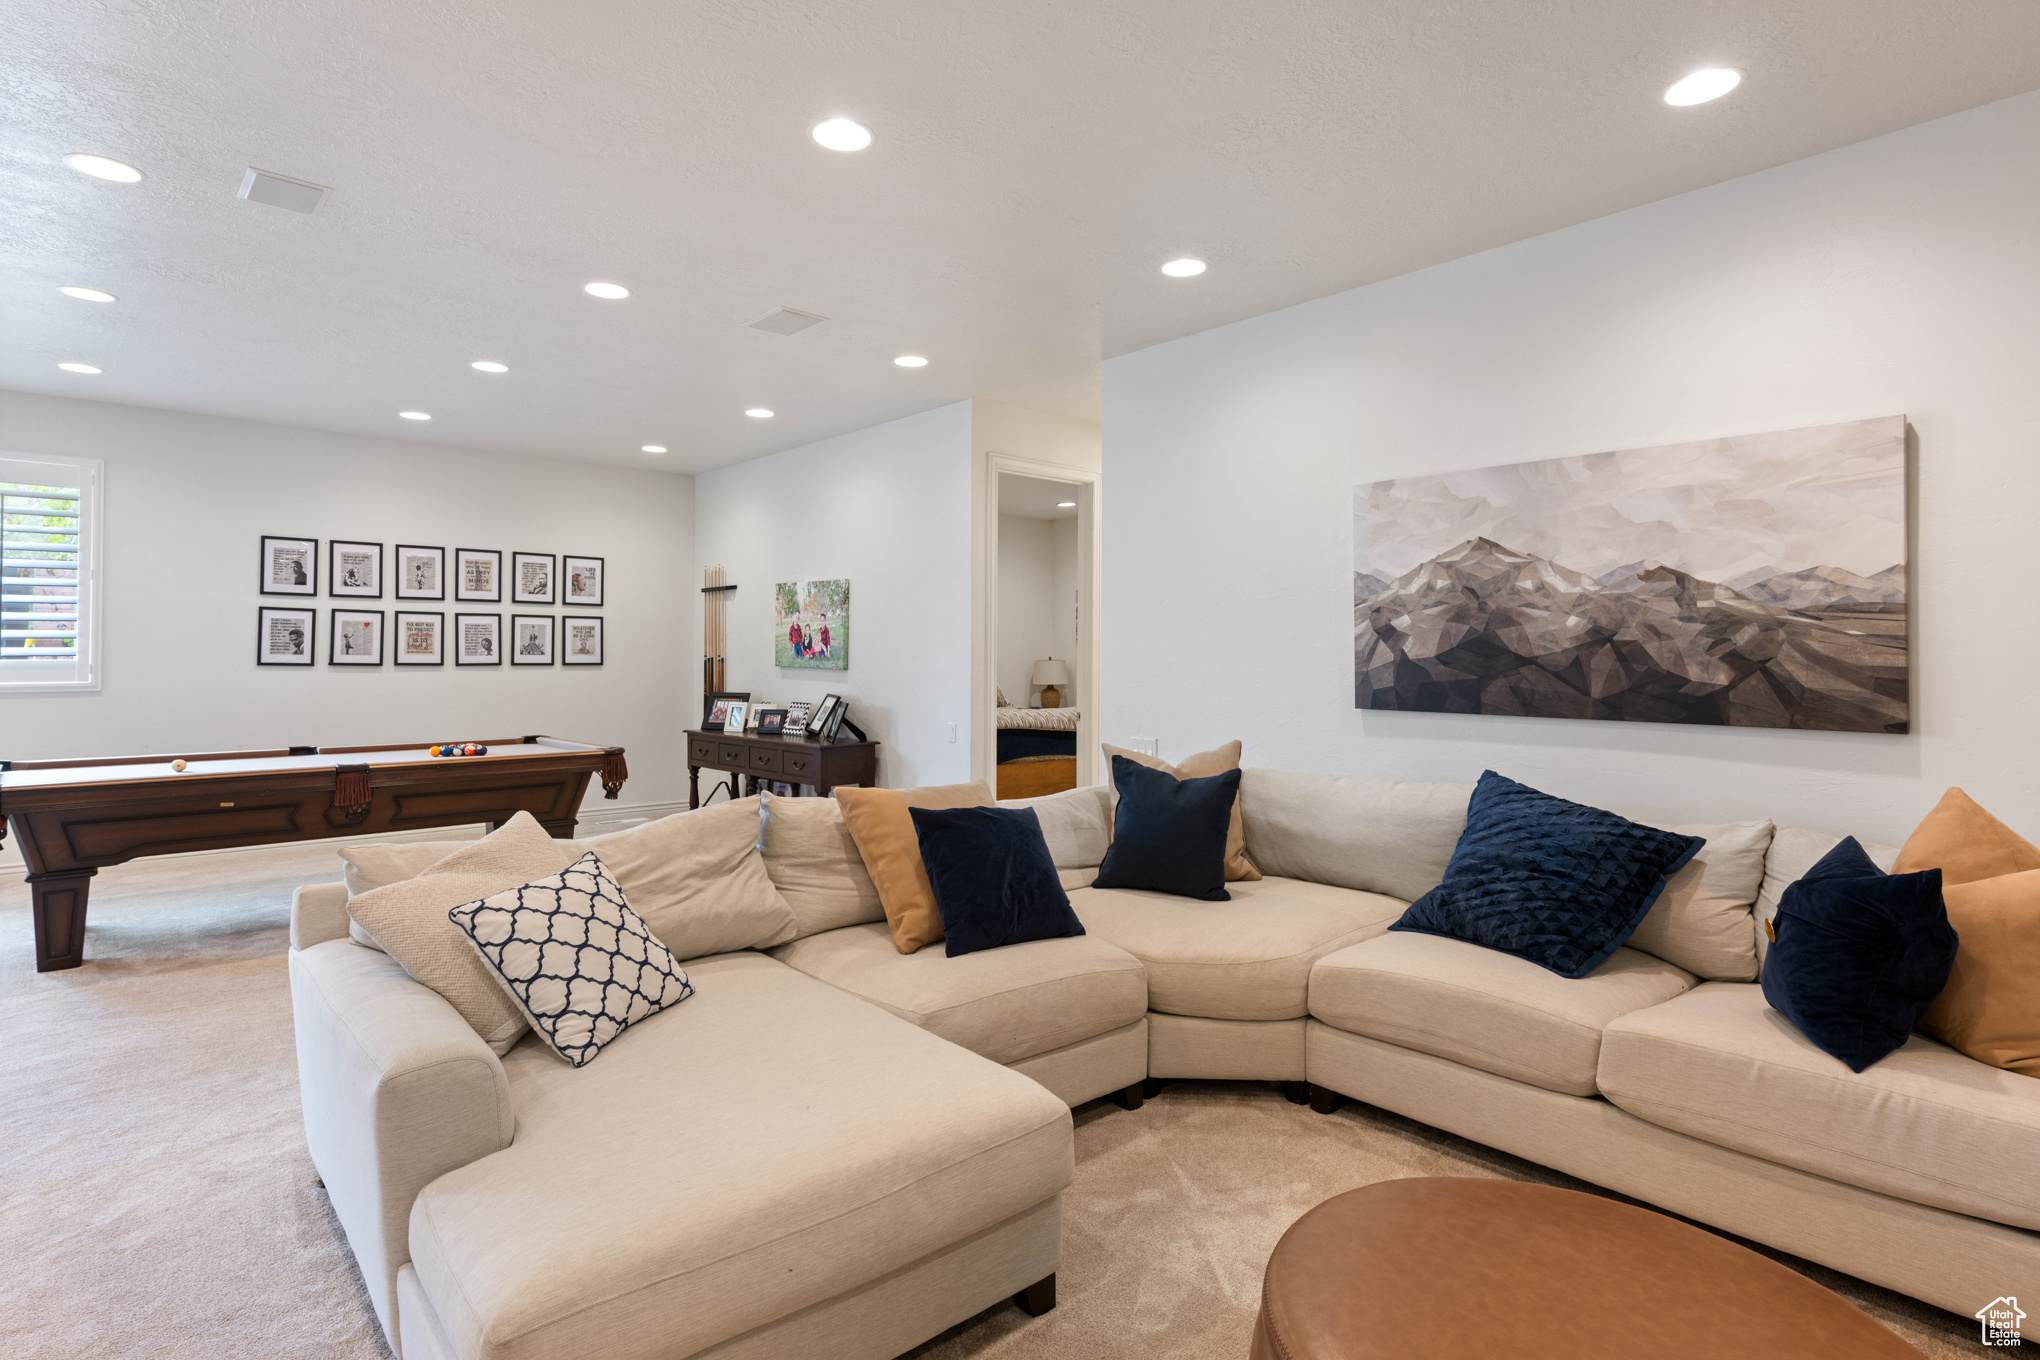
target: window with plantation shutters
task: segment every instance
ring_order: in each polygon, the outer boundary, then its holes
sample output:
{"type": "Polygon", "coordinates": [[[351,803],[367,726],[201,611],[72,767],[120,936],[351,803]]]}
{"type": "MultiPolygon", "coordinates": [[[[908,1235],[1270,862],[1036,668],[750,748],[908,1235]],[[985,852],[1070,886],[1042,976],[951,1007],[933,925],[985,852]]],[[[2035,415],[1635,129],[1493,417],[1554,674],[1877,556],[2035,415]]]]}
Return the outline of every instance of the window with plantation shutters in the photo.
{"type": "Polygon", "coordinates": [[[99,463],[0,453],[0,690],[97,688],[96,640],[97,539],[99,463]]]}

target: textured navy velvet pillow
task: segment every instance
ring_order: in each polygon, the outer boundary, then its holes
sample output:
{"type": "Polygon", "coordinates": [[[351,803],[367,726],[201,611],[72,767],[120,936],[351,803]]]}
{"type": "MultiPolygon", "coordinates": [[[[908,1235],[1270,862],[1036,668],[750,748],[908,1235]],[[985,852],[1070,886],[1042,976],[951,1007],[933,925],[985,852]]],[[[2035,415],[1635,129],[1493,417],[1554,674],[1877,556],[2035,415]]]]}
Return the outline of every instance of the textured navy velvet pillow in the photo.
{"type": "Polygon", "coordinates": [[[1518,955],[1565,977],[1580,978],[1592,971],[1631,935],[1674,874],[1705,844],[1704,840],[1637,824],[1615,814],[1558,799],[1489,771],[1482,774],[1469,803],[1467,821],[1441,884],[1418,899],[1390,929],[1439,935],[1518,955]]]}
{"type": "Polygon", "coordinates": [[[1180,779],[1115,754],[1111,759],[1113,780],[1119,795],[1112,840],[1093,886],[1148,890],[1214,901],[1230,900],[1224,873],[1226,844],[1240,778],[1238,769],[1203,778],[1180,779]]]}
{"type": "Polygon", "coordinates": [[[1895,875],[1881,871],[1852,836],[1834,847],[1805,876],[1785,889],[1774,921],[1775,937],[1764,962],[1761,981],[1765,999],[1817,1046],[1859,1073],[1902,1045],[1948,981],[1959,939],[1948,921],[1942,895],[1941,869],[1895,875]]]}
{"type": "Polygon", "coordinates": [[[942,920],[946,955],[954,956],[1032,940],[1083,935],[1084,931],[1062,886],[1034,809],[969,808],[949,809],[910,808],[923,860],[942,920]]]}

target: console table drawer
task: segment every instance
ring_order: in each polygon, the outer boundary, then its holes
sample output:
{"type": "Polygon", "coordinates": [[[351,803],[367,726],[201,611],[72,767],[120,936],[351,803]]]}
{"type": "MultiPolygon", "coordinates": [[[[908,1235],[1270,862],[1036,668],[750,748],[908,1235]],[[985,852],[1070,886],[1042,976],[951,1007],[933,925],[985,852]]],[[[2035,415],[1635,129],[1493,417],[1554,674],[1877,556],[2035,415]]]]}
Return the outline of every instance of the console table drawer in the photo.
{"type": "Polygon", "coordinates": [[[742,770],[746,768],[746,746],[725,742],[720,742],[717,748],[717,763],[724,768],[732,770],[742,770]]]}
{"type": "Polygon", "coordinates": [[[789,749],[781,753],[778,768],[787,776],[797,782],[808,782],[814,768],[814,756],[808,752],[789,749]]]}
{"type": "Polygon", "coordinates": [[[717,758],[717,745],[713,740],[695,739],[689,743],[689,758],[691,763],[699,765],[713,765],[717,758]]]}
{"type": "Polygon", "coordinates": [[[753,773],[780,773],[782,768],[781,753],[768,747],[754,746],[749,749],[748,770],[753,773]]]}

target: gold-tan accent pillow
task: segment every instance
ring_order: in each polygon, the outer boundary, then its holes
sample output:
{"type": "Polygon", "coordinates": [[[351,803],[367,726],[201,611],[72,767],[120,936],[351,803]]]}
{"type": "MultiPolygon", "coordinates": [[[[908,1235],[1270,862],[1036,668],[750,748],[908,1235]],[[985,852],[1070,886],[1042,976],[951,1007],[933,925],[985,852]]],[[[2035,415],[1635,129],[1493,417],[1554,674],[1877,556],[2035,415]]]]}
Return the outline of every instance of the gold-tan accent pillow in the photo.
{"type": "Polygon", "coordinates": [[[1891,872],[1911,873],[1930,868],[1941,868],[1945,887],[2040,869],[2040,848],[2019,836],[1958,788],[1950,788],[1906,841],[1891,872]]]}
{"type": "Polygon", "coordinates": [[[367,891],[348,900],[348,913],[417,981],[443,996],[498,1055],[506,1053],[528,1027],[523,1015],[447,913],[453,908],[560,873],[584,852],[573,842],[553,840],[528,812],[520,812],[490,835],[465,845],[412,878],[367,891]]]}
{"type": "Polygon", "coordinates": [[[647,928],[678,960],[748,949],[763,949],[793,940],[798,935],[798,919],[769,876],[759,845],[762,834],[760,798],[753,797],[657,819],[623,831],[582,840],[579,848],[596,853],[647,928]]]}
{"type": "Polygon", "coordinates": [[[1943,885],[1948,919],[1960,938],[1949,981],[1917,1027],[1980,1062],[2040,1079],[2040,868],[1966,883],[1943,885]]]}
{"type": "MultiPolygon", "coordinates": [[[[1111,757],[1119,755],[1179,779],[1205,778],[1239,768],[1242,743],[1234,740],[1210,751],[1193,755],[1174,765],[1155,757],[1102,743],[1107,787],[1113,789],[1112,802],[1116,813],[1117,794],[1111,778],[1111,757]]],[[[1228,830],[1224,866],[1225,881],[1256,881],[1263,877],[1247,855],[1239,798],[1235,796],[1228,830]]]]}
{"type": "Polygon", "coordinates": [[[940,809],[994,806],[994,799],[985,781],[908,789],[842,788],[834,792],[860,856],[880,896],[890,933],[899,952],[907,955],[944,938],[941,916],[924,864],[909,809],[940,809]]]}
{"type": "Polygon", "coordinates": [[[841,805],[832,798],[782,797],[768,793],[760,795],[763,809],[762,852],[768,875],[799,921],[796,939],[846,926],[885,920],[883,905],[846,824],[841,805]]]}

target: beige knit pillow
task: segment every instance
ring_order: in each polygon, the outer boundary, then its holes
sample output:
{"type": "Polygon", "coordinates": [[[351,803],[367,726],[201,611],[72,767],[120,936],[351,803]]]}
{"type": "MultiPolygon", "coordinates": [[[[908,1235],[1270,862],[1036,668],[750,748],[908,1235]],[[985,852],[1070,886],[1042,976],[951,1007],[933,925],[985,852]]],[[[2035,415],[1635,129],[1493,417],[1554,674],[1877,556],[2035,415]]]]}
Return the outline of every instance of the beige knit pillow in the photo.
{"type": "Polygon", "coordinates": [[[580,848],[595,852],[652,934],[680,960],[747,949],[761,949],[793,940],[798,934],[797,917],[768,874],[759,846],[761,835],[761,801],[755,797],[666,817],[630,829],[577,842],[580,848]]]}
{"type": "Polygon", "coordinates": [[[349,912],[415,980],[442,995],[498,1055],[506,1052],[528,1027],[522,1014],[447,914],[451,909],[557,874],[584,853],[571,842],[553,840],[528,813],[520,812],[497,830],[436,862],[415,877],[365,892],[349,900],[349,912]]]}

